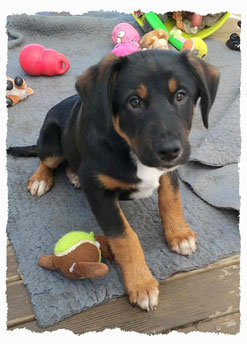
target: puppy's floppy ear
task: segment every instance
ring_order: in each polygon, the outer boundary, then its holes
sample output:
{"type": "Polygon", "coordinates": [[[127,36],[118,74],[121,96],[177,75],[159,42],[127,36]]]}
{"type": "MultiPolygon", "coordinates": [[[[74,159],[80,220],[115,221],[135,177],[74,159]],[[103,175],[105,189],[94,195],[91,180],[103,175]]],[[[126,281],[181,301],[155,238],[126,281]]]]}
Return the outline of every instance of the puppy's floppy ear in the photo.
{"type": "Polygon", "coordinates": [[[185,52],[186,56],[191,68],[193,74],[196,80],[199,89],[200,105],[203,123],[206,128],[208,128],[208,118],[209,112],[212,106],[215,99],[218,87],[219,81],[219,73],[217,69],[213,66],[201,59],[196,57],[193,53],[189,52],[185,52]]]}
{"type": "Polygon", "coordinates": [[[111,53],[104,58],[100,63],[93,66],[86,71],[80,76],[78,78],[75,86],[77,91],[78,92],[83,103],[96,115],[99,122],[103,125],[109,127],[112,122],[112,100],[115,83],[118,71],[120,67],[120,63],[123,59],[118,57],[111,53]]]}

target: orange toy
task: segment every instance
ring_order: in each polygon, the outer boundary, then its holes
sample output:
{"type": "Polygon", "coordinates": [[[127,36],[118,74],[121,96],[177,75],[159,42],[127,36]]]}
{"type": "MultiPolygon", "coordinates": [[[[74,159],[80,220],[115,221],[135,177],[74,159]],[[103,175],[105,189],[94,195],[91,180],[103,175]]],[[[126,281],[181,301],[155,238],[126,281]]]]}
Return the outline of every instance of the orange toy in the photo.
{"type": "Polygon", "coordinates": [[[174,12],[173,13],[172,18],[176,21],[176,25],[179,29],[183,31],[185,30],[184,27],[182,16],[182,11],[176,11],[174,12]]]}

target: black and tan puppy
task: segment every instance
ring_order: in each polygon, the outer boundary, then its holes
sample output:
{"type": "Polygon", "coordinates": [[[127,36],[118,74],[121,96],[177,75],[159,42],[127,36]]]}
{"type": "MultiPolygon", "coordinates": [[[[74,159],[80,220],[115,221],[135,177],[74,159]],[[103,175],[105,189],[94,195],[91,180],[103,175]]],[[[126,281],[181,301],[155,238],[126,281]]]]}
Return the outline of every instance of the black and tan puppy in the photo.
{"type": "Polygon", "coordinates": [[[156,309],[158,302],[158,283],[151,273],[145,261],[144,254],[137,236],[130,226],[121,209],[118,201],[124,199],[136,199],[150,196],[154,190],[158,189],[160,214],[164,230],[164,236],[171,250],[187,256],[197,249],[196,235],[184,220],[181,206],[177,174],[175,170],[181,165],[187,162],[190,154],[190,145],[188,139],[196,103],[199,97],[203,123],[208,127],[208,115],[217,91],[219,75],[214,67],[186,52],[176,52],[160,50],[146,50],[119,58],[111,54],[102,60],[99,64],[92,67],[77,79],[76,86],[79,95],[75,95],[66,99],[52,108],[48,113],[41,130],[37,145],[28,147],[13,147],[8,149],[8,153],[18,156],[37,156],[41,159],[37,170],[28,181],[27,187],[32,196],[41,196],[53,186],[53,171],[63,160],[68,162],[70,178],[75,185],[81,185],[99,225],[105,234],[116,260],[121,266],[125,287],[131,303],[139,305],[144,310],[156,309]]]}

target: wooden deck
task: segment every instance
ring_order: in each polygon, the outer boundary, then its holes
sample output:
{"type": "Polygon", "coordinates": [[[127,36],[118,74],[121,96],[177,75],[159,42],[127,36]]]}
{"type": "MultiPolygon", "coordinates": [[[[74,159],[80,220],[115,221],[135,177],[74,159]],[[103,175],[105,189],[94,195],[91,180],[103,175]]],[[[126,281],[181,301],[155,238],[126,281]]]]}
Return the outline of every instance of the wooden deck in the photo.
{"type": "MultiPolygon", "coordinates": [[[[150,334],[167,333],[173,330],[186,333],[193,331],[210,332],[233,334],[238,333],[240,328],[240,313],[239,309],[240,299],[239,291],[240,283],[240,258],[238,254],[221,260],[216,263],[202,269],[176,274],[170,277],[160,285],[160,295],[158,309],[153,312],[144,312],[137,308],[131,307],[126,296],[112,300],[107,303],[82,312],[47,328],[40,328],[37,324],[26,288],[22,282],[21,277],[18,273],[18,266],[11,247],[8,243],[7,252],[7,291],[8,313],[7,329],[12,330],[18,328],[25,328],[35,332],[53,331],[59,329],[67,329],[79,334],[91,331],[101,331],[105,329],[119,328],[126,331],[133,331],[150,334]]],[[[231,18],[211,37],[226,42],[230,34],[239,30],[236,24],[237,20],[231,18]]]]}
{"type": "Polygon", "coordinates": [[[112,300],[107,303],[82,312],[44,329],[39,327],[35,319],[27,291],[17,271],[17,264],[11,246],[8,246],[7,292],[8,306],[8,329],[25,328],[35,332],[52,331],[59,329],[67,329],[79,334],[89,331],[101,331],[107,328],[119,328],[126,331],[133,331],[150,334],[165,333],[174,330],[182,332],[201,331],[235,334],[239,332],[240,315],[239,308],[240,297],[239,292],[239,254],[221,260],[205,268],[188,272],[178,273],[171,276],[160,285],[160,291],[159,306],[155,312],[144,312],[137,308],[131,307],[126,296],[112,300]]]}

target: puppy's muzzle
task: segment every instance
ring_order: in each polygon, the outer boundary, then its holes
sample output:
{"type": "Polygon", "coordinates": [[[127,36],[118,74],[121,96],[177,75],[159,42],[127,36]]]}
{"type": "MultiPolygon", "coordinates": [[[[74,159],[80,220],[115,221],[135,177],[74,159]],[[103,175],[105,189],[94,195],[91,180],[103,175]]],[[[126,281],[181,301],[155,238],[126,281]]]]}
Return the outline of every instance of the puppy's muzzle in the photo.
{"type": "Polygon", "coordinates": [[[182,153],[182,145],[180,140],[173,138],[175,139],[168,138],[170,139],[162,138],[156,145],[156,153],[158,157],[158,158],[164,162],[172,162],[178,158],[182,153]]]}

